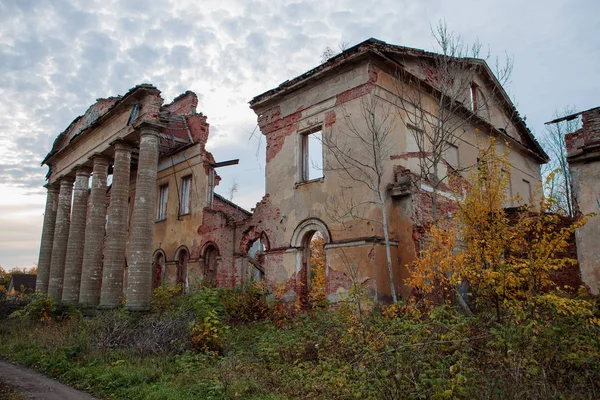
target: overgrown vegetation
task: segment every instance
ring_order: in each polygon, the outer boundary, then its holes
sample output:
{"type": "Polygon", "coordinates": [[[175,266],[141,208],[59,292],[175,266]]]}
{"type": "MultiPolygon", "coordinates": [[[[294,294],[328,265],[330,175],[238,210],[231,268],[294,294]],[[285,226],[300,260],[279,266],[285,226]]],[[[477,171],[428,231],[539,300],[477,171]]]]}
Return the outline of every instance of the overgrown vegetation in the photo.
{"type": "Polygon", "coordinates": [[[180,295],[178,291],[161,288],[155,292],[153,313],[135,314],[119,310],[105,312],[86,320],[73,310],[68,316],[62,307],[51,305],[48,315],[47,303],[35,299],[21,316],[4,321],[0,326],[0,354],[20,363],[39,369],[50,375],[102,398],[121,399],[247,398],[264,399],[304,398],[357,399],[451,398],[590,398],[598,395],[600,370],[600,327],[581,317],[587,313],[598,315],[598,305],[577,297],[570,300],[579,304],[583,313],[564,312],[552,302],[546,304],[540,296],[539,313],[527,318],[506,318],[498,322],[493,314],[484,310],[469,318],[449,305],[426,307],[421,303],[399,303],[385,307],[369,306],[358,295],[334,307],[317,307],[298,311],[294,305],[285,305],[253,283],[242,289],[220,289],[202,288],[189,295],[180,295]],[[281,324],[283,309],[287,323],[281,324]],[[32,313],[39,306],[44,311],[32,313]]]}
{"type": "Polygon", "coordinates": [[[385,306],[371,303],[360,283],[354,284],[345,300],[334,305],[326,302],[324,264],[311,259],[314,269],[309,295],[293,304],[283,303],[281,290],[271,294],[261,283],[251,282],[237,289],[196,288],[184,296],[178,288],[160,287],[154,291],[151,312],[142,314],[119,310],[106,311],[86,320],[77,310],[39,295],[28,296],[26,305],[0,323],[0,355],[32,367],[102,398],[119,399],[286,399],[291,398],[314,399],[531,399],[598,398],[600,391],[600,301],[582,288],[556,287],[549,274],[572,263],[563,253],[567,238],[582,221],[558,230],[556,216],[544,212],[553,200],[543,198],[536,209],[523,209],[519,219],[511,222],[503,208],[507,182],[502,170],[507,158],[496,153],[494,142],[481,151],[481,162],[469,181],[473,183],[459,202],[452,219],[431,228],[428,245],[411,269],[410,284],[418,290],[408,301],[385,306]],[[463,300],[461,309],[454,306],[457,300],[463,300]]]}

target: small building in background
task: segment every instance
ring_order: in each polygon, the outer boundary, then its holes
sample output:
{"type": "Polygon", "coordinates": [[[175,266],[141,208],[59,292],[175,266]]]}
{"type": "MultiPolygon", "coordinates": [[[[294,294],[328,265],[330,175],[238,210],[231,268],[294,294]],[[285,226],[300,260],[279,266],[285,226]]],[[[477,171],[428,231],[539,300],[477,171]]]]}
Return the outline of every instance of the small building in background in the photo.
{"type": "Polygon", "coordinates": [[[15,291],[15,292],[26,293],[26,294],[35,292],[36,286],[36,282],[37,274],[12,274],[8,289],[8,293],[15,291]]]}

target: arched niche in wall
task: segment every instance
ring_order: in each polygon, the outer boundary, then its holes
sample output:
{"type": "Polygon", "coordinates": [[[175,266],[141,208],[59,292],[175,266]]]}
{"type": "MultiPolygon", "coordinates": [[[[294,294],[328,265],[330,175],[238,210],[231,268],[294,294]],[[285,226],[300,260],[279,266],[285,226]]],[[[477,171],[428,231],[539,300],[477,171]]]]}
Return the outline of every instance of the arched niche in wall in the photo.
{"type": "Polygon", "coordinates": [[[186,292],[188,287],[188,262],[190,257],[190,253],[188,247],[184,245],[178,248],[175,253],[176,271],[176,285],[181,288],[182,292],[186,292]]]}
{"type": "Polygon", "coordinates": [[[152,265],[153,271],[153,289],[155,289],[161,285],[165,271],[166,257],[165,252],[161,249],[159,249],[154,252],[152,265]]]}
{"type": "Polygon", "coordinates": [[[216,286],[217,282],[218,264],[218,258],[220,254],[218,247],[214,242],[208,242],[203,245],[201,252],[201,264],[203,272],[203,279],[205,284],[209,286],[216,286]]]}

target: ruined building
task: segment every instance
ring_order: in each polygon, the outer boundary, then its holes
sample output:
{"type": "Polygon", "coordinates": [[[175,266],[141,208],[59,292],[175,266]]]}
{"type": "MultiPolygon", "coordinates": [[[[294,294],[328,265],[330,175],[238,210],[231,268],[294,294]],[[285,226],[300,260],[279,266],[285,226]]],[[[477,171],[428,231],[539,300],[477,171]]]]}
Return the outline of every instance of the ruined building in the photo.
{"type": "Polygon", "coordinates": [[[597,181],[600,176],[600,106],[553,120],[548,123],[556,123],[566,120],[571,120],[582,116],[582,128],[565,136],[565,142],[567,149],[567,158],[571,180],[573,200],[578,216],[596,214],[582,227],[578,228],[575,234],[577,249],[577,256],[580,268],[582,281],[588,286],[593,294],[598,294],[600,290],[600,232],[600,205],[600,186],[597,181]]]}
{"type": "Polygon", "coordinates": [[[196,113],[196,96],[189,91],[165,106],[158,90],[150,85],[140,85],[121,97],[100,99],[60,135],[43,163],[49,166],[47,202],[39,261],[38,291],[84,306],[116,307],[125,297],[127,309],[148,309],[152,288],[164,280],[186,286],[197,279],[219,286],[234,286],[249,278],[264,279],[272,288],[281,290],[289,301],[310,288],[310,241],[317,232],[323,238],[328,297],[334,301],[342,297],[354,281],[365,284],[374,296],[389,300],[390,288],[381,203],[385,205],[395,290],[406,297],[410,291],[404,285],[405,265],[413,260],[432,215],[445,216],[462,188],[451,183],[465,179],[467,170],[478,164],[478,142],[493,136],[500,151],[510,145],[510,192],[529,202],[536,185],[540,185],[540,165],[548,160],[484,61],[472,59],[449,59],[460,72],[451,80],[441,80],[437,55],[370,39],[341,53],[321,65],[250,100],[266,143],[265,195],[251,213],[213,193],[219,179],[214,169],[232,162],[219,163],[204,149],[210,129],[203,114],[196,113]],[[453,140],[443,143],[443,153],[437,162],[430,163],[437,153],[426,139],[429,129],[414,119],[416,114],[433,121],[442,109],[449,109],[448,123],[459,127],[453,140]],[[375,128],[385,131],[385,152],[369,154],[357,134],[375,128]],[[379,156],[380,162],[375,187],[367,164],[379,156]],[[403,106],[407,97],[417,95],[420,105],[403,106]],[[453,95],[449,99],[441,95],[449,81],[453,95]],[[112,184],[107,187],[107,175],[112,173],[112,184]],[[427,172],[422,165],[435,167],[427,172]]]}

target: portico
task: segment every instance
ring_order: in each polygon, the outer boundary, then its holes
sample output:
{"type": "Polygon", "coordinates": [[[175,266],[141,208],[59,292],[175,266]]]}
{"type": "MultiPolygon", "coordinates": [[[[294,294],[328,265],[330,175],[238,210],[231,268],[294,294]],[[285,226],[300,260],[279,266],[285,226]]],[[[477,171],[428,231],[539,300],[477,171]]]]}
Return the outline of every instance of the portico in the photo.
{"type": "Polygon", "coordinates": [[[76,119],[56,140],[52,150],[43,162],[50,167],[47,189],[47,200],[39,258],[38,292],[47,293],[50,298],[86,307],[114,308],[122,304],[124,292],[124,272],[130,262],[126,307],[133,310],[149,309],[152,289],[152,264],[156,178],[162,131],[166,125],[160,120],[159,111],[162,101],[159,90],[150,85],[138,85],[123,96],[99,100],[82,116],[76,119]],[[133,218],[129,222],[130,186],[135,181],[135,196],[133,202],[133,218]],[[129,247],[127,241],[128,228],[133,233],[129,247]],[[108,185],[108,176],[112,174],[112,183],[108,185]]]}

